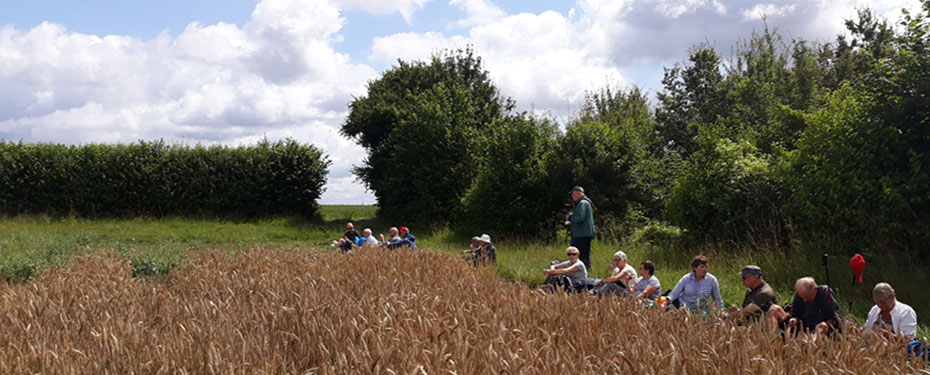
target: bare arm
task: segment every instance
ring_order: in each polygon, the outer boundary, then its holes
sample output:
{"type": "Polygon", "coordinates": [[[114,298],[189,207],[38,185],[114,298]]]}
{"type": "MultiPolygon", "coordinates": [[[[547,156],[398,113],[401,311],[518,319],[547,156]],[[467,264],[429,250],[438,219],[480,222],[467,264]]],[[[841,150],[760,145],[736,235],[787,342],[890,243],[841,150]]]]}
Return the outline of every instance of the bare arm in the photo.
{"type": "MultiPolygon", "coordinates": [[[[635,296],[634,299],[643,299],[653,294],[657,289],[655,286],[651,285],[648,285],[643,292],[635,296]]],[[[632,293],[634,288],[630,288],[630,292],[632,293]]]]}
{"type": "Polygon", "coordinates": [[[754,303],[751,303],[746,306],[738,310],[734,315],[735,317],[740,318],[744,318],[752,314],[761,310],[759,306],[754,303]]]}
{"type": "MultiPolygon", "coordinates": [[[[632,279],[632,277],[628,274],[624,272],[619,272],[618,274],[604,279],[603,282],[604,283],[623,281],[627,281],[632,279]]],[[[628,285],[631,283],[627,283],[628,285]]]]}
{"type": "Polygon", "coordinates": [[[549,275],[556,274],[554,275],[568,274],[577,271],[579,261],[574,264],[567,266],[560,264],[555,265],[544,271],[543,273],[549,275]]]}

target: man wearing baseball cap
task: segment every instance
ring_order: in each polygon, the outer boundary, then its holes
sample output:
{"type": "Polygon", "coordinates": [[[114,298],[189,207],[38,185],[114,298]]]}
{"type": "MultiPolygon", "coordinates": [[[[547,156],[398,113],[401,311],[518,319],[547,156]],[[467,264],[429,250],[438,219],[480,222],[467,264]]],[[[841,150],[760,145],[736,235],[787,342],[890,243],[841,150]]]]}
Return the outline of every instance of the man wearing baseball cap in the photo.
{"type": "Polygon", "coordinates": [[[391,241],[387,246],[388,249],[395,249],[404,246],[406,246],[412,249],[417,247],[416,240],[414,236],[409,233],[409,229],[405,226],[401,226],[399,231],[400,239],[396,241],[391,241]]]}
{"type": "Polygon", "coordinates": [[[741,276],[743,285],[748,289],[745,296],[741,309],[732,308],[730,316],[741,319],[745,319],[750,318],[754,321],[758,320],[762,315],[768,311],[771,306],[777,303],[776,298],[776,293],[762,278],[763,271],[760,267],[753,265],[748,265],[738,274],[741,276]]]}
{"type": "Polygon", "coordinates": [[[588,270],[591,266],[590,254],[591,250],[591,243],[595,236],[595,229],[593,221],[593,206],[591,200],[585,195],[584,190],[581,186],[575,186],[570,192],[573,202],[573,209],[571,214],[567,216],[566,220],[571,228],[571,245],[579,249],[580,253],[580,259],[584,264],[588,270]]]}

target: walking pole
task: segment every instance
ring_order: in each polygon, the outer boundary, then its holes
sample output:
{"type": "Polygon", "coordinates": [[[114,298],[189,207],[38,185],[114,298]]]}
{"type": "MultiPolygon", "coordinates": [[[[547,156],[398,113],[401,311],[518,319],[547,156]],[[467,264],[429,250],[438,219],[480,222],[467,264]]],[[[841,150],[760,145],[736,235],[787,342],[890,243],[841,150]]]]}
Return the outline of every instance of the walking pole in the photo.
{"type": "Polygon", "coordinates": [[[825,271],[825,275],[826,285],[831,288],[830,275],[829,265],[828,258],[828,254],[824,254],[822,257],[822,263],[824,267],[825,271]]]}
{"type": "Polygon", "coordinates": [[[856,281],[862,282],[862,274],[864,270],[866,262],[863,256],[857,253],[850,260],[850,265],[853,271],[852,285],[852,289],[850,297],[849,305],[849,309],[850,313],[852,312],[853,302],[855,293],[855,289],[856,281]]]}

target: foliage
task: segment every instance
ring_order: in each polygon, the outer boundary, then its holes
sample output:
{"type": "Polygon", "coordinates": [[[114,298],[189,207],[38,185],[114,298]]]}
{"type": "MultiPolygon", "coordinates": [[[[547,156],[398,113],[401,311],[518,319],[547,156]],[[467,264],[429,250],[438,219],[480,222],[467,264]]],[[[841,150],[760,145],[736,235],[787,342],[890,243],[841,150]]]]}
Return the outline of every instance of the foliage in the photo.
{"type": "Polygon", "coordinates": [[[606,123],[598,122],[583,122],[570,125],[559,143],[558,158],[553,160],[551,169],[553,176],[553,185],[561,189],[563,196],[568,193],[573,185],[580,185],[584,187],[586,195],[592,199],[595,207],[595,221],[598,225],[608,218],[619,219],[624,217],[631,201],[635,201],[639,197],[635,189],[632,167],[634,162],[630,141],[622,132],[606,123]]]}
{"type": "Polygon", "coordinates": [[[602,239],[614,240],[632,232],[631,223],[644,212],[657,215],[661,210],[661,201],[667,193],[667,188],[671,175],[668,171],[674,167],[673,156],[665,154],[645,94],[636,87],[627,90],[605,87],[587,94],[585,103],[575,119],[567,125],[565,134],[558,140],[558,157],[550,160],[549,167],[553,185],[562,195],[575,185],[582,185],[595,207],[595,221],[602,239]]]}
{"type": "Polygon", "coordinates": [[[178,256],[142,257],[137,256],[130,259],[131,276],[136,278],[141,277],[145,277],[154,278],[167,276],[180,262],[182,258],[178,256]]]}
{"type": "Polygon", "coordinates": [[[472,50],[468,49],[436,55],[428,62],[399,62],[376,80],[369,83],[367,96],[356,98],[349,106],[350,112],[341,130],[342,134],[351,138],[368,151],[368,156],[362,165],[356,166],[355,173],[376,196],[382,215],[392,219],[421,222],[452,220],[462,199],[478,174],[478,166],[485,147],[486,132],[512,110],[513,102],[501,96],[472,50]]]}
{"type": "Polygon", "coordinates": [[[272,142],[265,140],[253,146],[242,147],[166,145],[164,141],[112,145],[96,144],[73,146],[49,144],[0,143],[0,213],[10,215],[28,213],[37,214],[93,216],[178,215],[219,215],[243,216],[293,214],[312,216],[317,212],[316,201],[321,194],[330,161],[314,146],[300,144],[293,140],[272,142]]]}
{"type": "Polygon", "coordinates": [[[486,233],[511,237],[551,237],[562,220],[559,214],[568,189],[553,189],[547,165],[554,158],[560,157],[555,154],[558,132],[556,125],[544,119],[522,116],[510,116],[491,130],[486,145],[487,149],[495,151],[486,155],[473,187],[464,198],[460,223],[461,229],[471,233],[486,233]]]}
{"type": "Polygon", "coordinates": [[[677,64],[671,68],[666,68],[662,83],[665,89],[657,95],[659,104],[655,114],[658,132],[666,144],[667,149],[688,158],[696,150],[697,129],[704,124],[713,123],[726,107],[723,102],[725,93],[721,87],[724,78],[721,72],[721,59],[711,47],[702,45],[691,51],[688,65],[677,64]]]}
{"type": "Polygon", "coordinates": [[[713,147],[706,146],[696,153],[690,166],[677,180],[668,201],[668,219],[671,224],[690,230],[692,236],[708,240],[744,240],[751,238],[783,240],[782,214],[780,209],[782,204],[783,185],[776,177],[768,158],[747,141],[734,141],[725,138],[715,140],[709,139],[705,142],[713,142],[713,147]]]}
{"type": "MultiPolygon", "coordinates": [[[[827,106],[805,116],[806,126],[797,151],[791,154],[789,176],[794,195],[792,207],[800,229],[813,236],[832,238],[845,248],[897,249],[924,256],[930,254],[925,245],[930,238],[930,199],[926,187],[930,185],[930,75],[930,25],[925,14],[906,14],[901,23],[901,32],[895,33],[882,21],[874,19],[868,11],[862,11],[858,22],[846,22],[853,36],[853,59],[859,72],[858,78],[829,96],[827,106]]],[[[930,15],[930,1],[924,1],[924,10],[930,15]]]]}

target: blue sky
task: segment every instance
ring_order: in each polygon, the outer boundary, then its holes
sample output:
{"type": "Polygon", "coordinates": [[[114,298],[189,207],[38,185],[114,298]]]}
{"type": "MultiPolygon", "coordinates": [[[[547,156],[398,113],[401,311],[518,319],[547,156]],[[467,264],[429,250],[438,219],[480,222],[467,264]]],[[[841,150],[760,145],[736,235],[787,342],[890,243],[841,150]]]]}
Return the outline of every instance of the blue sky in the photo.
{"type": "Polygon", "coordinates": [[[864,5],[896,21],[902,7],[918,9],[918,0],[579,0],[575,1],[407,0],[203,0],[124,1],[0,0],[0,92],[0,139],[26,142],[107,143],[160,139],[176,142],[233,145],[289,137],[321,147],[333,161],[322,203],[373,203],[374,197],[350,175],[351,167],[364,159],[364,150],[337,134],[351,99],[365,93],[365,85],[398,60],[423,59],[441,49],[474,46],[501,91],[517,100],[518,108],[547,114],[563,121],[581,105],[585,92],[607,85],[644,88],[651,96],[659,89],[663,68],[683,60],[694,43],[710,42],[726,57],[736,41],[763,27],[762,16],[788,39],[797,37],[817,41],[830,41],[843,31],[842,21],[864,5]]]}

